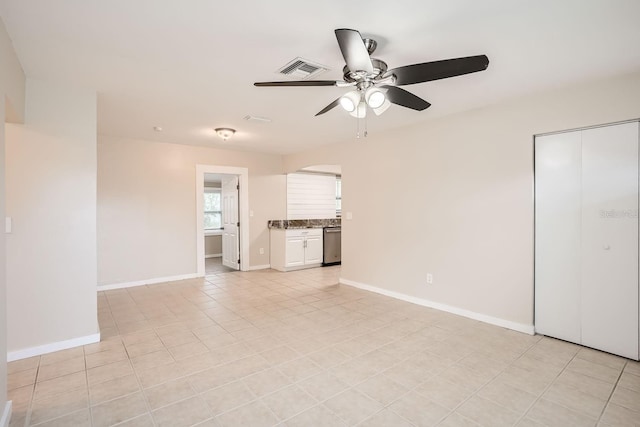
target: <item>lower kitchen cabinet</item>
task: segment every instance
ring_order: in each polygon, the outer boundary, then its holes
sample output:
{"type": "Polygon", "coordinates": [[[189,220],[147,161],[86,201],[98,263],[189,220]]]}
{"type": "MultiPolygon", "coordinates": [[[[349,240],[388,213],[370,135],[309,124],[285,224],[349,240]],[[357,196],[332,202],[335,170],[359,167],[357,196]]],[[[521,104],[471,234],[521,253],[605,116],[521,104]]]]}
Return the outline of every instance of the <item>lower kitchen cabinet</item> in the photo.
{"type": "Polygon", "coordinates": [[[323,260],[323,241],[322,228],[306,228],[304,229],[271,229],[270,236],[270,240],[271,268],[281,271],[287,271],[320,266],[323,260]]]}

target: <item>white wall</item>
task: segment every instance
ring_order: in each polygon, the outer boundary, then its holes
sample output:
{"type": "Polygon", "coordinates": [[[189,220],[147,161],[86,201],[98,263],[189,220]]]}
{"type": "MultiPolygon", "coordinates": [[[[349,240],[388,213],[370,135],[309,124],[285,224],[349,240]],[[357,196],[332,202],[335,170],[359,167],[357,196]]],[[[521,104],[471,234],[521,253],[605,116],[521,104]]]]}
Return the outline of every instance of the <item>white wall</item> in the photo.
{"type": "Polygon", "coordinates": [[[197,270],[196,247],[196,201],[195,164],[223,166],[246,167],[249,171],[249,209],[255,214],[250,219],[250,266],[269,265],[269,240],[267,220],[285,217],[285,176],[281,174],[282,156],[276,155],[242,152],[201,147],[98,136],[98,281],[101,286],[194,274],[197,270]],[[259,254],[259,248],[264,248],[265,254],[259,254]]]}
{"type": "Polygon", "coordinates": [[[370,133],[366,143],[351,141],[285,157],[285,171],[294,171],[311,164],[341,164],[343,193],[342,277],[351,281],[511,322],[514,326],[531,327],[533,319],[533,134],[541,133],[640,117],[640,73],[516,99],[499,105],[424,122],[420,125],[378,134],[370,133]],[[426,273],[433,273],[434,284],[426,285],[426,273]],[[353,212],[353,221],[345,220],[347,212],[353,212]],[[385,201],[386,209],[380,209],[380,201],[385,201]]]}
{"type": "Polygon", "coordinates": [[[336,176],[313,173],[293,173],[287,175],[287,215],[286,219],[292,220],[299,219],[321,219],[336,218],[336,176]]]}
{"type": "Polygon", "coordinates": [[[208,257],[213,255],[220,256],[222,253],[222,235],[212,235],[208,236],[205,236],[205,256],[208,257]]]}
{"type": "Polygon", "coordinates": [[[13,231],[7,238],[8,351],[23,355],[37,347],[92,336],[98,332],[97,318],[96,269],[96,93],[28,79],[26,94],[26,116],[24,125],[6,124],[6,203],[7,215],[13,217],[13,231]]]}
{"type": "MultiPolygon", "coordinates": [[[[2,168],[0,175],[0,220],[4,220],[5,214],[5,121],[21,122],[24,118],[25,77],[1,18],[0,21],[0,69],[0,164],[2,168]]],[[[6,313],[7,305],[6,278],[6,240],[3,228],[0,232],[0,419],[10,416],[5,412],[7,397],[7,319],[6,313]]]]}

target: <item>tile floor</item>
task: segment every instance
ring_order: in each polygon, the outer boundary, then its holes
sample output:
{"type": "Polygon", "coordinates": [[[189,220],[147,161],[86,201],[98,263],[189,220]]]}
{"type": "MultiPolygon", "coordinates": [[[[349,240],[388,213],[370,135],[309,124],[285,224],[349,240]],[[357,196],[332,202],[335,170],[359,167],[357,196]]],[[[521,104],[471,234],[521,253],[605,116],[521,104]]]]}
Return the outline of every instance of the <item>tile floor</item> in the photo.
{"type": "Polygon", "coordinates": [[[209,258],[205,259],[205,271],[206,275],[225,273],[235,271],[232,269],[222,265],[222,257],[215,257],[213,258],[209,258]]]}
{"type": "Polygon", "coordinates": [[[285,273],[270,271],[213,274],[201,279],[99,293],[99,318],[103,339],[100,343],[9,363],[9,387],[15,410],[11,426],[227,426],[513,426],[640,426],[640,364],[561,341],[518,333],[338,284],[340,266],[285,273]]]}

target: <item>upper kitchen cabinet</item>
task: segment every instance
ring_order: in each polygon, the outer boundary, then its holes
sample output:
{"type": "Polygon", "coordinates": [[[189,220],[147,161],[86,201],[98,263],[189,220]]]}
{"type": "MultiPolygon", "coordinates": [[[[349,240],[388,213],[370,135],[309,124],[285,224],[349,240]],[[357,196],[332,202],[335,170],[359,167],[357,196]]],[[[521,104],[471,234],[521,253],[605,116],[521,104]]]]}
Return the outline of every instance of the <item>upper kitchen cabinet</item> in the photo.
{"type": "Polygon", "coordinates": [[[312,173],[293,173],[287,175],[287,219],[325,219],[336,218],[336,175],[312,173]]]}

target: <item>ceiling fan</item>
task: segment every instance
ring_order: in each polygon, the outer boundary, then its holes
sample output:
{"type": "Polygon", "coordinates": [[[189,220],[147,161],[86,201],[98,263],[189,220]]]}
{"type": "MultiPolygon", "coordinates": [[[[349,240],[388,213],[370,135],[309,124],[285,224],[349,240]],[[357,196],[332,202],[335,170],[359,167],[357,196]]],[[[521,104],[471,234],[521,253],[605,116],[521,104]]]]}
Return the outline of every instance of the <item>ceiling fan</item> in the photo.
{"type": "Polygon", "coordinates": [[[398,86],[415,84],[462,75],[485,70],[490,62],[486,55],[472,56],[408,65],[388,70],[386,62],[370,57],[378,45],[374,39],[363,38],[357,30],[349,29],[336,29],[335,34],[346,65],[343,69],[343,80],[316,80],[261,82],[253,83],[258,87],[281,86],[322,86],[355,87],[355,89],[335,100],[316,114],[316,116],[323,114],[340,105],[353,116],[360,118],[365,117],[368,105],[377,115],[384,113],[391,103],[415,110],[421,111],[429,107],[430,103],[398,86]]]}

